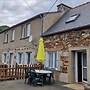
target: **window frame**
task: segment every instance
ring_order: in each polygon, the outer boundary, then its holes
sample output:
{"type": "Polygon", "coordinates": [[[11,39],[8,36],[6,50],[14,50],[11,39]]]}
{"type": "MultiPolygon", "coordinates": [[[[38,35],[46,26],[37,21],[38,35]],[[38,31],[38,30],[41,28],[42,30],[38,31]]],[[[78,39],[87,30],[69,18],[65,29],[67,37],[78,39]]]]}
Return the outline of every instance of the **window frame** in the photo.
{"type": "Polygon", "coordinates": [[[5,31],[4,36],[4,43],[8,43],[8,31],[5,31]]]}
{"type": "Polygon", "coordinates": [[[12,30],[11,41],[13,41],[15,40],[15,29],[12,30]]]}
{"type": "Polygon", "coordinates": [[[65,23],[67,23],[75,21],[80,15],[81,14],[76,14],[72,15],[67,19],[65,23]]]}
{"type": "Polygon", "coordinates": [[[49,51],[51,52],[47,52],[47,57],[46,55],[47,59],[46,57],[47,60],[45,61],[49,64],[47,66],[50,68],[55,68],[57,70],[58,69],[58,65],[57,60],[58,62],[58,56],[57,58],[58,54],[57,51],[52,51],[54,52],[49,51]],[[51,61],[50,57],[50,53],[52,55],[52,59],[54,60],[51,61]],[[51,62],[52,64],[51,66],[50,64],[50,60],[51,62]]]}
{"type": "Polygon", "coordinates": [[[21,65],[22,63],[23,58],[23,54],[24,53],[20,52],[18,54],[18,64],[21,65]]]}
{"type": "Polygon", "coordinates": [[[22,25],[21,28],[21,38],[25,38],[26,34],[25,33],[25,25],[22,25]]]}
{"type": "Polygon", "coordinates": [[[28,23],[26,25],[26,37],[29,37],[30,35],[31,29],[31,25],[32,24],[28,23]],[[29,24],[29,28],[28,30],[28,26],[29,24]]]}

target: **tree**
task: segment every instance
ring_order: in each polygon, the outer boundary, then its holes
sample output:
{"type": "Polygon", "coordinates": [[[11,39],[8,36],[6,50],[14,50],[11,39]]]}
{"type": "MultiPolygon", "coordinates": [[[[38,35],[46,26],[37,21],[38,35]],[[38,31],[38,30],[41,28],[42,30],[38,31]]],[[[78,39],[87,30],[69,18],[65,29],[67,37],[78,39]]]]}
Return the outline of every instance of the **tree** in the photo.
{"type": "Polygon", "coordinates": [[[2,25],[1,27],[0,25],[0,31],[3,30],[5,30],[9,28],[10,27],[6,25],[2,25]]]}

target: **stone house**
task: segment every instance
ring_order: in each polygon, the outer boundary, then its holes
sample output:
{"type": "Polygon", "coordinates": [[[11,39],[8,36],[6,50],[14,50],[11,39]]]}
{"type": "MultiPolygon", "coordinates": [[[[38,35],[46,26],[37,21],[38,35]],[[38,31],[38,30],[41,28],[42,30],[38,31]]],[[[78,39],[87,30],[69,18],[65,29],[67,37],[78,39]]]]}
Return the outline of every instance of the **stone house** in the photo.
{"type": "Polygon", "coordinates": [[[40,38],[41,33],[45,32],[48,28],[49,28],[57,21],[59,17],[63,15],[65,13],[62,13],[58,11],[55,12],[43,13],[42,13],[31,18],[15,25],[14,25],[8,29],[0,32],[0,64],[15,65],[16,63],[21,65],[25,64],[23,65],[31,64],[35,63],[35,59],[37,48],[38,42],[40,38]]]}
{"type": "MultiPolygon", "coordinates": [[[[46,67],[52,68],[56,68],[56,72],[55,77],[56,79],[61,81],[70,83],[77,82],[85,82],[90,84],[90,11],[89,13],[90,7],[90,2],[89,2],[82,5],[78,6],[74,8],[72,8],[61,17],[60,18],[57,22],[50,27],[47,31],[42,34],[42,36],[44,39],[45,48],[46,52],[46,61],[45,63],[46,67]]],[[[59,7],[61,6],[60,4],[59,7]]]]}

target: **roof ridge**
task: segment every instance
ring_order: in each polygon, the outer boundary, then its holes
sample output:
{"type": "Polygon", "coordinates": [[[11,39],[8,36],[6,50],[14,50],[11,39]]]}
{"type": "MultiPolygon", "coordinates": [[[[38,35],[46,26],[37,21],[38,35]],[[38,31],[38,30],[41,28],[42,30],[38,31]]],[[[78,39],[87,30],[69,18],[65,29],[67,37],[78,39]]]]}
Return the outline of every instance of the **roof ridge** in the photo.
{"type": "Polygon", "coordinates": [[[90,3],[90,1],[82,4],[80,4],[80,5],[73,8],[71,9],[74,9],[85,5],[90,3]]]}

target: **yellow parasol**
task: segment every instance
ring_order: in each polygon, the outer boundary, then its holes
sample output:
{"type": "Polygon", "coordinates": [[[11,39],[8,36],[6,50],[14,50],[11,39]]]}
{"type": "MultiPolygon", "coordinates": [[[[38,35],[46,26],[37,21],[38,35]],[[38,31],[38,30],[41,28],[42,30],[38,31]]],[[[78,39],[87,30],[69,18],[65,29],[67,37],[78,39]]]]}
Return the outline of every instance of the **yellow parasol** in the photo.
{"type": "Polygon", "coordinates": [[[45,56],[44,45],[43,40],[44,39],[40,38],[39,43],[38,52],[37,53],[37,57],[36,58],[38,62],[42,62],[46,59],[45,56]]]}

